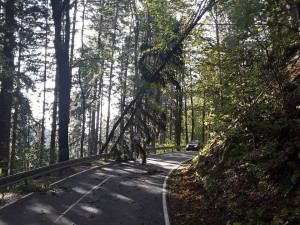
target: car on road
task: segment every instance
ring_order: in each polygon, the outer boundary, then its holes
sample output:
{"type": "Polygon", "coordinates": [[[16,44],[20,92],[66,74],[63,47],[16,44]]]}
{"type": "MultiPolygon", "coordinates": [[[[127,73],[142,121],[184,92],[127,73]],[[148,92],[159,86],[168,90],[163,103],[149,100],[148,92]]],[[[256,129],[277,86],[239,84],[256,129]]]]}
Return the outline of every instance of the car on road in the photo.
{"type": "Polygon", "coordinates": [[[195,140],[196,141],[192,141],[186,145],[186,149],[187,151],[192,150],[194,150],[199,151],[200,147],[200,145],[199,141],[195,140]]]}

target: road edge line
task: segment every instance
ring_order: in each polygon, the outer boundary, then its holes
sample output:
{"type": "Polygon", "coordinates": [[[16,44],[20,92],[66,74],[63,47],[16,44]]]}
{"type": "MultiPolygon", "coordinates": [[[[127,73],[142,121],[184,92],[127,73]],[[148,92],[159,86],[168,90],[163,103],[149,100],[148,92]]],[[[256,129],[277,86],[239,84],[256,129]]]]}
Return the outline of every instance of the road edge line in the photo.
{"type": "Polygon", "coordinates": [[[167,200],[167,196],[168,192],[167,191],[167,187],[168,181],[170,177],[174,172],[176,170],[182,165],[194,159],[192,158],[187,160],[186,160],[182,162],[169,171],[169,172],[164,181],[162,194],[163,210],[164,215],[165,225],[170,225],[170,221],[168,209],[167,200]]]}

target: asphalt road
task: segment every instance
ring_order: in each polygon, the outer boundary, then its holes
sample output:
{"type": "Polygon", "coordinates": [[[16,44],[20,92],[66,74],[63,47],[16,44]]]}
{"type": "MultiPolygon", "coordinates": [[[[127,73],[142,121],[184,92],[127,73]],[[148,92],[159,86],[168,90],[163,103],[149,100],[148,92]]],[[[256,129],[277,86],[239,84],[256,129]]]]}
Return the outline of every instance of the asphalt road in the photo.
{"type": "Polygon", "coordinates": [[[16,202],[0,209],[0,225],[66,224],[87,225],[116,225],[120,224],[125,225],[142,225],[165,224],[162,196],[164,181],[171,169],[175,168],[182,162],[192,158],[198,153],[196,152],[176,152],[148,157],[147,162],[145,166],[132,162],[119,164],[115,163],[110,164],[85,171],[54,184],[54,190],[43,193],[34,193],[24,198],[20,199],[16,202]]]}

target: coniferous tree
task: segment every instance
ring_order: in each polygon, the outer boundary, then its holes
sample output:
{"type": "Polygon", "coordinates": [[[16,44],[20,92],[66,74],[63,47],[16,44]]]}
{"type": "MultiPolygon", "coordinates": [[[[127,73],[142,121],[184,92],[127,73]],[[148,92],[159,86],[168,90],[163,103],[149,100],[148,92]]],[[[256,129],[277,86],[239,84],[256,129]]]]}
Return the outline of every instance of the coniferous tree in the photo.
{"type": "Polygon", "coordinates": [[[59,118],[59,128],[58,132],[59,140],[59,161],[64,161],[69,160],[69,142],[68,144],[69,136],[69,119],[70,102],[71,80],[69,56],[70,38],[70,0],[63,1],[59,0],[51,0],[51,4],[52,8],[53,18],[55,29],[55,40],[54,40],[56,60],[58,69],[58,78],[59,118]],[[63,22],[65,23],[63,27],[63,22]]]}
{"type": "Polygon", "coordinates": [[[15,0],[7,0],[4,6],[4,13],[3,36],[3,44],[1,72],[1,76],[0,109],[0,167],[3,175],[8,175],[9,148],[10,144],[11,113],[12,105],[12,94],[15,73],[14,68],[14,57],[15,39],[14,34],[16,22],[15,19],[15,0]]]}

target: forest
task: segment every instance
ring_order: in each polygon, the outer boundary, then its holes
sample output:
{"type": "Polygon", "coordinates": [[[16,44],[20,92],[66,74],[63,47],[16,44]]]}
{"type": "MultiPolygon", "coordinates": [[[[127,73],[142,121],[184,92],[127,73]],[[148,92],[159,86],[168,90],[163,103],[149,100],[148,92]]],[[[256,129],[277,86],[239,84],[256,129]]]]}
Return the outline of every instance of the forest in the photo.
{"type": "MultiPolygon", "coordinates": [[[[87,0],[0,0],[0,176],[6,176],[55,163],[92,155],[112,152],[121,160],[131,160],[145,154],[143,149],[148,147],[185,145],[192,140],[199,140],[201,144],[200,154],[195,160],[195,170],[200,167],[205,168],[211,164],[211,173],[219,173],[221,168],[237,168],[251,172],[258,180],[258,188],[266,190],[268,181],[279,182],[286,197],[292,192],[297,205],[300,201],[299,183],[300,173],[300,17],[300,0],[87,0]],[[213,161],[206,157],[214,157],[213,161]]],[[[201,181],[216,186],[216,179],[201,181]]],[[[292,212],[300,215],[300,206],[292,212]]],[[[287,224],[278,217],[277,224],[287,224]]]]}

